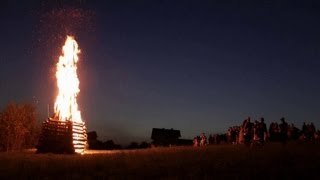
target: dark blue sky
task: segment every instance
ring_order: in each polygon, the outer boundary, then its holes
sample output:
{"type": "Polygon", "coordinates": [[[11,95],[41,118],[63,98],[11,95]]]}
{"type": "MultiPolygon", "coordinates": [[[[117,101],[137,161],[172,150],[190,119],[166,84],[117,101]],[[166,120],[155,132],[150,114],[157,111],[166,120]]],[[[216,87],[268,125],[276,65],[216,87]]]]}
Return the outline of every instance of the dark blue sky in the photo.
{"type": "Polygon", "coordinates": [[[47,22],[43,22],[47,14],[58,9],[80,9],[84,14],[93,17],[78,29],[68,29],[75,35],[81,50],[79,69],[80,85],[79,105],[88,130],[97,130],[100,140],[112,139],[120,143],[145,140],[150,141],[152,127],[181,129],[182,138],[192,138],[202,132],[211,133],[224,133],[229,126],[238,125],[249,115],[254,120],[263,116],[268,124],[273,121],[278,122],[283,115],[289,122],[301,127],[303,121],[314,122],[316,126],[320,126],[319,116],[320,88],[319,78],[320,56],[320,6],[314,1],[305,1],[290,3],[271,1],[256,3],[245,2],[237,3],[230,1],[174,1],[170,0],[154,1],[110,1],[88,0],[83,4],[71,3],[67,4],[49,3],[44,0],[35,0],[28,3],[17,1],[3,1],[1,5],[0,20],[1,24],[0,35],[0,107],[4,107],[9,101],[37,103],[38,111],[42,121],[46,118],[48,102],[52,108],[56,94],[55,66],[62,44],[58,39],[65,39],[66,31],[57,32],[53,27],[59,27],[59,18],[54,17],[47,22]]]}

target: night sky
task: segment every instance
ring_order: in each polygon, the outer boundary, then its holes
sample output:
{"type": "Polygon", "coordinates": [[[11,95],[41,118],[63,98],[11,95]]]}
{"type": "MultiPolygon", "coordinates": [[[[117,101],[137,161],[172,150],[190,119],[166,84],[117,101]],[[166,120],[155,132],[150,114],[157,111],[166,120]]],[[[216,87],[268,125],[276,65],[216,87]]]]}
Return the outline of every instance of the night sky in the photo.
{"type": "Polygon", "coordinates": [[[88,131],[97,131],[100,140],[112,139],[117,143],[127,143],[133,141],[150,141],[152,127],[181,129],[182,138],[192,138],[202,133],[224,133],[229,126],[239,125],[248,115],[253,120],[264,117],[267,124],[273,121],[280,122],[281,117],[301,128],[303,122],[314,122],[316,128],[320,128],[320,85],[319,81],[320,71],[320,7],[318,1],[262,1],[258,3],[247,2],[203,0],[175,1],[171,0],[105,1],[93,0],[79,1],[57,1],[35,0],[27,2],[14,0],[0,2],[0,98],[0,106],[1,110],[10,101],[35,103],[38,110],[39,121],[43,121],[47,116],[47,107],[49,103],[51,114],[57,92],[55,74],[55,66],[67,33],[74,35],[81,50],[78,72],[80,80],[80,94],[78,100],[83,119],[87,125],[88,131]],[[52,12],[61,10],[65,12],[78,10],[82,13],[83,23],[58,31],[61,20],[69,17],[49,17],[52,12]]]}

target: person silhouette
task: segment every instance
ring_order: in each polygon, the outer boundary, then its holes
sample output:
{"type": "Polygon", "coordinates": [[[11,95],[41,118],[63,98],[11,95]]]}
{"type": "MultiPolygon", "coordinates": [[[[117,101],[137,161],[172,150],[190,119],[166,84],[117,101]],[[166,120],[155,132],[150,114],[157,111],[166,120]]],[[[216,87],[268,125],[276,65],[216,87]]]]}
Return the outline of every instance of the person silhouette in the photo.
{"type": "Polygon", "coordinates": [[[281,120],[281,124],[279,125],[280,129],[280,141],[284,144],[288,143],[287,142],[288,135],[287,137],[288,129],[288,125],[283,116],[280,120],[281,120]]]}

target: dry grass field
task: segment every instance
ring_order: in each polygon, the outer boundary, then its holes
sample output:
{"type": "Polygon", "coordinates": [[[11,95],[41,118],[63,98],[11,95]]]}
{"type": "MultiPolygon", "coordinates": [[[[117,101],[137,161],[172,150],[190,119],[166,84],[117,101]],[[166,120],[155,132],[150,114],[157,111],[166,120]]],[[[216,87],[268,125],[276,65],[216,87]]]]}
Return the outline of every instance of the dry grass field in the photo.
{"type": "Polygon", "coordinates": [[[261,148],[253,148],[237,145],[220,145],[208,146],[203,148],[185,147],[156,148],[140,150],[100,151],[90,151],[86,154],[82,155],[35,154],[34,152],[12,153],[0,153],[0,179],[310,179],[319,179],[320,161],[320,145],[316,144],[304,144],[290,143],[285,146],[281,144],[268,144],[261,148]]]}

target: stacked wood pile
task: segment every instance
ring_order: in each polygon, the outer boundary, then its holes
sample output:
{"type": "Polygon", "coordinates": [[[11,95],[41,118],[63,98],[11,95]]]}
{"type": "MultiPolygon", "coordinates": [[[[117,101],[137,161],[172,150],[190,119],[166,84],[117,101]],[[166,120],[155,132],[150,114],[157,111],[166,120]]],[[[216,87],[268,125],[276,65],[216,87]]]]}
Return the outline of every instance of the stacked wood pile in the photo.
{"type": "Polygon", "coordinates": [[[82,122],[73,122],[72,125],[72,132],[73,146],[76,153],[83,153],[87,145],[87,136],[85,124],[82,122]]]}
{"type": "Polygon", "coordinates": [[[48,118],[44,123],[43,121],[42,131],[37,148],[37,153],[66,153],[70,154],[75,153],[83,153],[86,146],[87,135],[86,134],[86,129],[83,123],[77,123],[70,121],[60,121],[52,118],[48,118]]]}

